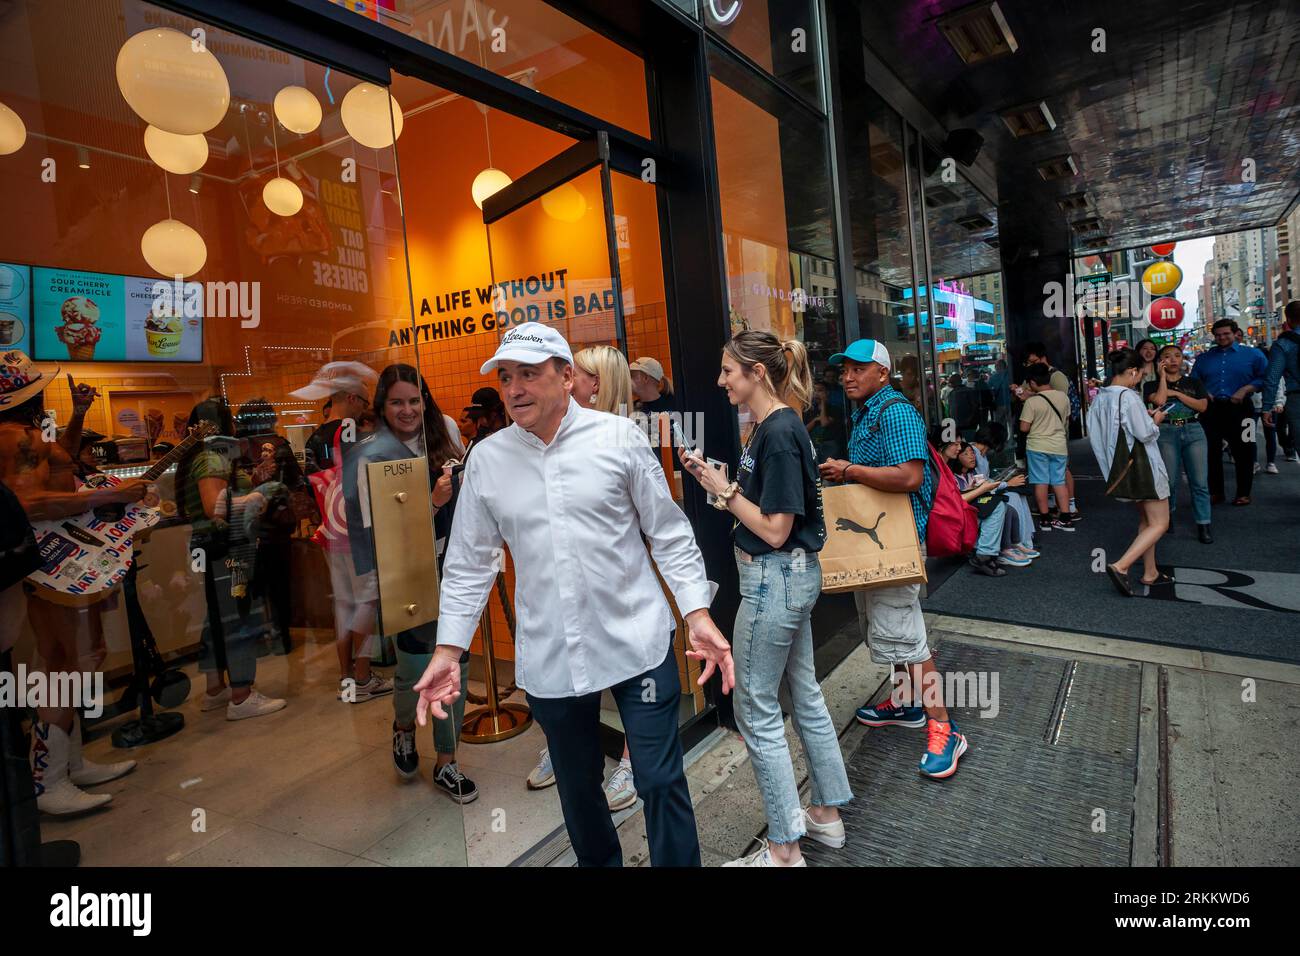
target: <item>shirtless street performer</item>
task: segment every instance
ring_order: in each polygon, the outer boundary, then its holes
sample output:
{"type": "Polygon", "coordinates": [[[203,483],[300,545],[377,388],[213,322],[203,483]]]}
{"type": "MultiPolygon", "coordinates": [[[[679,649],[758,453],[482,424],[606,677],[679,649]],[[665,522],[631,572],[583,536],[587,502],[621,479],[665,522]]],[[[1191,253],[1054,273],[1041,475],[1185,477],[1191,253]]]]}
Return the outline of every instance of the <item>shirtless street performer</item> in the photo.
{"type": "MultiPolygon", "coordinates": [[[[79,449],[84,419],[98,392],[67,377],[74,411],[62,438],[46,442],[44,391],[58,375],[58,367],[35,366],[24,352],[15,350],[0,354],[0,479],[13,490],[32,522],[65,518],[105,505],[134,503],[145,498],[150,486],[139,479],[127,479],[115,487],[77,492],[73,465],[79,449]]],[[[67,706],[38,708],[33,730],[31,761],[39,810],[56,815],[80,813],[109,803],[112,794],[90,794],[81,789],[116,779],[135,767],[133,760],[107,765],[94,764],[82,757],[80,728],[71,701],[67,706]]],[[[48,674],[97,671],[106,656],[101,613],[112,606],[116,591],[88,607],[69,607],[44,599],[41,589],[28,587],[28,619],[34,633],[41,667],[48,674]]]]}

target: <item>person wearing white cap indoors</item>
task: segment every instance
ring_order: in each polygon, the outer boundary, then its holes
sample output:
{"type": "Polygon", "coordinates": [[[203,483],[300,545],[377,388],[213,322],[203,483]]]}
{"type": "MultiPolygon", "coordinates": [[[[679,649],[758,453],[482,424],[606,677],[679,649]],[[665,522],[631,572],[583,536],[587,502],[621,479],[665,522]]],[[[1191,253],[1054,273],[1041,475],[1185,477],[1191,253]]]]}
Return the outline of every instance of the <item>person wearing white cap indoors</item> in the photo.
{"type": "Polygon", "coordinates": [[[667,376],[660,362],[651,357],[641,357],[629,364],[634,397],[637,401],[637,410],[644,412],[670,412],[676,410],[673,385],[667,376]]]}
{"type": "Polygon", "coordinates": [[[700,852],[677,728],[679,681],[672,648],[673,618],[641,541],[642,533],[690,629],[690,656],[705,662],[701,683],[719,672],[724,694],[735,684],[729,644],[709,616],[710,591],[703,560],[685,515],[670,497],[662,470],[641,431],[631,420],[581,407],[573,398],[573,355],[558,331],[535,322],[509,330],[481,372],[495,372],[513,424],[478,443],[467,464],[442,577],[437,651],[416,688],[420,695],[416,719],[443,718],[459,693],[459,656],[469,645],[497,573],[502,546],[510,547],[516,571],[516,677],[548,742],[565,822],[580,865],[621,866],[622,852],[602,788],[604,758],[599,733],[600,692],[610,690],[622,717],[644,812],[653,866],[700,865],[700,852]]]}
{"type": "MultiPolygon", "coordinates": [[[[819,467],[824,480],[835,482],[858,482],[881,491],[908,493],[923,557],[927,523],[939,479],[933,468],[923,418],[909,399],[890,384],[891,357],[882,342],[860,338],[828,360],[842,367],[842,382],[847,398],[862,403],[852,418],[848,460],[829,459],[819,467]]],[[[942,699],[935,703],[923,692],[939,676],[928,643],[920,602],[919,583],[854,591],[860,621],[874,663],[893,665],[894,690],[886,702],[857,709],[857,721],[868,726],[928,727],[928,745],[918,768],[923,775],[943,779],[956,772],[958,760],[969,744],[951,720],[942,699]]]]}
{"type": "MultiPolygon", "coordinates": [[[[31,521],[64,519],[104,505],[140,502],[149,492],[149,484],[138,479],[125,480],[115,486],[85,492],[77,491],[74,460],[80,448],[84,419],[98,392],[67,377],[73,413],[58,442],[43,441],[45,411],[44,390],[57,378],[60,368],[35,366],[24,352],[13,350],[0,355],[0,479],[13,491],[31,521]]],[[[115,780],[135,767],[134,759],[102,766],[82,757],[80,729],[74,707],[38,707],[32,735],[31,765],[39,810],[58,815],[79,813],[108,804],[112,794],[92,794],[79,789],[115,780]]],[[[47,674],[97,671],[106,657],[101,602],[82,607],[69,607],[43,599],[39,588],[30,593],[26,611],[37,641],[42,670],[47,674]]]]}
{"type": "Polygon", "coordinates": [[[308,474],[338,466],[332,457],[335,434],[348,420],[355,422],[368,409],[378,376],[372,369],[362,363],[353,361],[333,361],[322,366],[309,384],[288,393],[292,398],[315,402],[325,398],[329,419],[313,431],[305,445],[305,470],[308,474]]]}
{"type": "Polygon", "coordinates": [[[393,692],[393,681],[371,672],[371,658],[375,649],[374,620],[361,595],[362,585],[352,558],[346,521],[337,520],[340,509],[330,505],[341,495],[343,454],[364,437],[357,428],[346,429],[347,422],[355,423],[367,410],[379,376],[368,366],[357,361],[335,361],[324,364],[309,384],[289,393],[292,398],[313,401],[326,398],[331,418],[313,431],[305,446],[305,471],[316,488],[323,489],[322,526],[313,539],[321,545],[329,569],[340,674],[337,699],[349,703],[361,703],[393,692]]]}

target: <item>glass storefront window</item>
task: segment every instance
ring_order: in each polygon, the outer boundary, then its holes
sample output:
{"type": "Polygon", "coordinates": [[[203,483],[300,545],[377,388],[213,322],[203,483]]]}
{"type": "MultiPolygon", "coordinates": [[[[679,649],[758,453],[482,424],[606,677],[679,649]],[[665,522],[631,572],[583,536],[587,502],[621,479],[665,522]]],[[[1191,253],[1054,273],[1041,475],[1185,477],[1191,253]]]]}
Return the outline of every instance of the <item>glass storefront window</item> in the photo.
{"type": "Polygon", "coordinates": [[[895,384],[920,406],[917,384],[917,332],[914,311],[918,311],[913,298],[913,243],[909,238],[906,149],[902,119],[873,92],[863,88],[852,99],[853,111],[846,115],[846,153],[863,159],[843,172],[850,199],[850,237],[853,253],[860,336],[885,343],[895,364],[895,384]]]}
{"type": "Polygon", "coordinates": [[[644,137],[650,136],[645,67],[642,58],[540,0],[389,0],[366,10],[379,22],[493,72],[644,137]]]}
{"type": "Polygon", "coordinates": [[[741,53],[771,75],[783,81],[801,93],[812,103],[820,105],[819,35],[814,0],[700,0],[700,15],[706,27],[720,39],[741,53]]]}
{"type": "Polygon", "coordinates": [[[818,452],[824,458],[842,446],[843,419],[820,414],[823,400],[837,411],[843,403],[833,372],[827,373],[827,358],[842,346],[843,333],[836,273],[825,124],[718,51],[710,51],[711,89],[732,334],[748,329],[769,330],[782,339],[797,338],[807,345],[815,377],[827,381],[830,394],[808,412],[809,429],[824,437],[818,452]]]}
{"type": "Polygon", "coordinates": [[[923,146],[925,223],[929,254],[932,308],[923,329],[933,340],[922,342],[927,402],[937,419],[952,418],[962,433],[968,436],[985,421],[997,421],[1011,435],[1011,371],[1006,353],[996,207],[968,182],[954,162],[923,146]]]}

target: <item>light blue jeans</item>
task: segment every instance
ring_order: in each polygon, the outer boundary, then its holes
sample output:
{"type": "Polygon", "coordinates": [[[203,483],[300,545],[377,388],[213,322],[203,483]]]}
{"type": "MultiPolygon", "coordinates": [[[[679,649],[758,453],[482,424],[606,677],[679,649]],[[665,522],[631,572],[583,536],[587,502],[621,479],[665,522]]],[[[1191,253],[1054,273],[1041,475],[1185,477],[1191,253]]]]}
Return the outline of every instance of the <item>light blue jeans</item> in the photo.
{"type": "Polygon", "coordinates": [[[810,614],[821,591],[821,569],[817,554],[775,552],[751,558],[738,550],[737,559],[741,600],[733,632],[733,656],[735,668],[734,710],[764,802],[771,842],[783,844],[798,840],[806,831],[793,765],[786,739],[778,693],[783,677],[790,692],[792,724],[802,743],[811,779],[811,803],[822,806],[842,806],[852,799],[838,738],[815,674],[810,614]]]}
{"type": "Polygon", "coordinates": [[[1000,551],[1004,524],[1006,520],[1007,510],[1006,502],[999,502],[994,510],[979,522],[979,535],[976,547],[976,554],[982,556],[991,556],[996,557],[1000,551]]]}
{"type": "Polygon", "coordinates": [[[1203,427],[1198,422],[1190,421],[1181,427],[1161,423],[1158,444],[1168,474],[1170,491],[1169,507],[1171,523],[1179,493],[1180,475],[1185,469],[1191,491],[1192,505],[1196,524],[1211,524],[1211,505],[1208,487],[1208,453],[1207,440],[1203,427]]]}

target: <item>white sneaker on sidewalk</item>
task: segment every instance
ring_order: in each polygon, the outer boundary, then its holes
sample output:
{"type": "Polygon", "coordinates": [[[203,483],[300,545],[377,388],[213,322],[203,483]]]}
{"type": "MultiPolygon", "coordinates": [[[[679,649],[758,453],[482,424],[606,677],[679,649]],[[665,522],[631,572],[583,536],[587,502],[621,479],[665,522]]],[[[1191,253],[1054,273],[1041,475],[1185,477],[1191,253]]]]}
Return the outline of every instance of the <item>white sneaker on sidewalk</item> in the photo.
{"type": "MultiPolygon", "coordinates": [[[[777,867],[782,866],[773,857],[767,842],[763,841],[760,849],[749,855],[723,864],[724,867],[777,867]]],[[[806,861],[801,856],[798,861],[789,865],[793,867],[807,867],[806,861]]]]}
{"type": "Polygon", "coordinates": [[[266,715],[283,709],[286,705],[286,700],[277,698],[268,698],[254,688],[242,702],[236,703],[232,700],[227,706],[226,719],[231,721],[266,715]]]}
{"type": "Polygon", "coordinates": [[[1279,469],[1275,463],[1269,462],[1265,467],[1265,471],[1269,474],[1275,475],[1279,473],[1279,469]]]}
{"type": "Polygon", "coordinates": [[[635,788],[633,773],[630,763],[624,763],[620,762],[620,766],[616,769],[604,789],[610,811],[617,811],[632,805],[637,800],[637,792],[635,788]]]}
{"type": "Polygon", "coordinates": [[[806,831],[806,837],[824,845],[836,849],[843,848],[846,843],[846,837],[845,828],[842,820],[838,819],[829,823],[818,823],[810,814],[806,807],[803,812],[806,831]]]}

